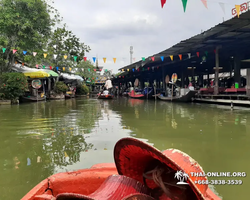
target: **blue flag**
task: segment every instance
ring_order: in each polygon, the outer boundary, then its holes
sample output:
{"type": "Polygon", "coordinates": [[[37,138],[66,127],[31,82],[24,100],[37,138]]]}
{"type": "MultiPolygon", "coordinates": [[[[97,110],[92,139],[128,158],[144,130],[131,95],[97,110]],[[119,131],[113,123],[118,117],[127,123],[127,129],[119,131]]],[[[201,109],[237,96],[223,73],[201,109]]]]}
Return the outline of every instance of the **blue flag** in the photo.
{"type": "Polygon", "coordinates": [[[96,58],[96,57],[93,57],[93,61],[95,64],[96,58]]]}
{"type": "Polygon", "coordinates": [[[26,55],[27,51],[23,51],[23,54],[26,55]]]}
{"type": "Polygon", "coordinates": [[[161,60],[164,61],[164,56],[161,56],[161,60]]]}

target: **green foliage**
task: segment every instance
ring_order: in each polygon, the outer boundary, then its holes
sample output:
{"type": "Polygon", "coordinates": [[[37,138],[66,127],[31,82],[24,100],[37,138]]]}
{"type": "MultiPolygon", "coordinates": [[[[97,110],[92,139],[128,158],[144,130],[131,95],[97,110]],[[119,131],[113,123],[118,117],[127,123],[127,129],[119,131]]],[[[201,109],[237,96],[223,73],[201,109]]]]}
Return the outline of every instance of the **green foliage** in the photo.
{"type": "Polygon", "coordinates": [[[58,28],[54,31],[49,40],[48,47],[49,54],[47,59],[51,65],[58,66],[60,70],[63,70],[63,67],[67,67],[66,69],[71,66],[72,70],[76,65],[82,61],[85,54],[85,52],[89,52],[90,51],[90,47],[80,42],[80,39],[70,31],[66,29],[66,25],[65,24],[63,28],[58,28]],[[54,55],[57,55],[56,59],[54,59],[54,55]],[[67,59],[64,58],[65,54],[67,57],[67,59]],[[76,57],[76,60],[73,58],[76,57]]]}
{"type": "Polygon", "coordinates": [[[85,95],[89,93],[89,87],[85,85],[78,85],[76,89],[76,94],[83,95],[85,95]]]}
{"type": "Polygon", "coordinates": [[[94,78],[94,80],[96,79],[97,75],[95,71],[94,70],[95,67],[90,61],[86,60],[87,61],[83,61],[79,62],[77,66],[76,65],[77,71],[76,75],[77,74],[80,75],[80,76],[85,78],[89,78],[93,80],[92,78],[94,78]]]}
{"type": "Polygon", "coordinates": [[[21,73],[2,73],[4,74],[0,75],[0,99],[16,100],[17,99],[25,93],[25,90],[28,86],[27,78],[21,73]]]}
{"type": "Polygon", "coordinates": [[[54,92],[58,93],[56,94],[66,93],[68,90],[68,86],[64,83],[60,81],[59,81],[57,82],[56,83],[54,88],[54,92]]]}
{"type": "Polygon", "coordinates": [[[33,64],[43,59],[43,50],[51,34],[52,28],[56,23],[60,21],[58,12],[44,0],[0,0],[0,48],[7,48],[5,52],[6,53],[0,52],[0,73],[4,72],[9,71],[12,65],[17,58],[29,63],[33,64]],[[33,51],[38,53],[36,57],[32,56],[33,51]],[[12,52],[13,48],[18,50],[14,55],[12,52]],[[28,54],[24,56],[22,51],[28,51],[28,54]]]}

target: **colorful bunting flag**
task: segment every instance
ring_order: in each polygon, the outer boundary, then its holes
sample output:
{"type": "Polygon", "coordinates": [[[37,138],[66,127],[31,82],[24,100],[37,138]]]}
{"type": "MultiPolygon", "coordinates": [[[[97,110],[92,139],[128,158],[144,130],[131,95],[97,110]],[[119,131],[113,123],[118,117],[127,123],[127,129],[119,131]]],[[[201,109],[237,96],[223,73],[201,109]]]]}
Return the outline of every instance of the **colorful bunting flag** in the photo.
{"type": "Polygon", "coordinates": [[[151,57],[151,60],[154,61],[155,59],[155,57],[151,57]]]}
{"type": "Polygon", "coordinates": [[[225,15],[225,4],[221,2],[219,4],[225,15]]]}
{"type": "Polygon", "coordinates": [[[238,18],[239,18],[240,12],[240,5],[235,5],[236,10],[238,18]]]}
{"type": "Polygon", "coordinates": [[[7,48],[2,48],[3,53],[5,53],[6,49],[7,48]]]}
{"type": "Polygon", "coordinates": [[[73,68],[69,68],[70,72],[72,69],[73,68]]]}
{"type": "Polygon", "coordinates": [[[45,54],[44,52],[44,58],[48,57],[47,56],[46,52],[45,54]]]}
{"type": "Polygon", "coordinates": [[[74,56],[74,60],[77,61],[78,56],[74,56]]]}
{"type": "Polygon", "coordinates": [[[27,51],[23,51],[23,54],[26,55],[27,53],[27,51]]]}
{"type": "Polygon", "coordinates": [[[134,73],[134,68],[132,70],[134,73]]]}
{"type": "Polygon", "coordinates": [[[102,71],[102,69],[99,69],[99,71],[102,71]]]}
{"type": "Polygon", "coordinates": [[[93,61],[95,64],[96,58],[96,57],[93,57],[93,61]]]}
{"type": "Polygon", "coordinates": [[[33,53],[34,58],[37,54],[37,52],[33,52],[33,53]]]}
{"type": "Polygon", "coordinates": [[[207,5],[207,0],[201,0],[205,7],[208,8],[207,5]]]}
{"type": "Polygon", "coordinates": [[[106,58],[103,58],[104,63],[106,63],[106,58]]]}
{"type": "Polygon", "coordinates": [[[170,55],[171,60],[173,61],[173,55],[170,55]]]}
{"type": "Polygon", "coordinates": [[[122,69],[122,73],[124,70],[125,69],[122,69]]]}
{"type": "Polygon", "coordinates": [[[164,61],[164,56],[161,56],[161,60],[164,61]]]}
{"type": "Polygon", "coordinates": [[[182,59],[182,54],[179,54],[179,57],[181,61],[182,59]]]}
{"type": "Polygon", "coordinates": [[[96,69],[93,70],[96,71],[96,69]]]}
{"type": "Polygon", "coordinates": [[[43,69],[45,69],[45,66],[43,66],[43,69]]]}
{"type": "Polygon", "coordinates": [[[188,53],[189,60],[191,57],[191,53],[188,53]]]}
{"type": "Polygon", "coordinates": [[[59,69],[59,67],[56,67],[57,72],[59,69]]]}
{"type": "Polygon", "coordinates": [[[13,54],[14,54],[18,51],[16,49],[13,49],[13,54]]]}
{"type": "Polygon", "coordinates": [[[87,57],[83,57],[84,59],[85,62],[87,59],[87,57]]]}
{"type": "Polygon", "coordinates": [[[129,71],[129,69],[126,70],[129,71]]]}
{"type": "Polygon", "coordinates": [[[198,52],[197,52],[196,53],[198,58],[200,53],[198,52]]]}
{"type": "Polygon", "coordinates": [[[182,0],[182,1],[184,12],[186,11],[187,0],[182,0]]]}
{"type": "Polygon", "coordinates": [[[63,67],[63,71],[65,71],[65,67],[63,67]]]}
{"type": "Polygon", "coordinates": [[[208,51],[205,51],[205,55],[208,56],[208,51]]]}
{"type": "Polygon", "coordinates": [[[165,2],[166,4],[166,0],[161,0],[161,5],[163,9],[165,2]]]}
{"type": "Polygon", "coordinates": [[[116,63],[116,58],[113,58],[114,63],[116,63]]]}
{"type": "Polygon", "coordinates": [[[50,70],[52,70],[52,66],[49,66],[50,70]]]}
{"type": "Polygon", "coordinates": [[[64,55],[64,59],[67,59],[68,56],[66,55],[64,55]]]}
{"type": "Polygon", "coordinates": [[[22,63],[22,66],[24,66],[24,63],[22,63]]]}
{"type": "Polygon", "coordinates": [[[36,68],[40,67],[38,66],[40,65],[36,64],[36,68]]]}
{"type": "Polygon", "coordinates": [[[90,69],[88,68],[89,73],[90,71],[90,69]]]}
{"type": "Polygon", "coordinates": [[[142,60],[145,61],[145,57],[142,57],[142,60]]]}

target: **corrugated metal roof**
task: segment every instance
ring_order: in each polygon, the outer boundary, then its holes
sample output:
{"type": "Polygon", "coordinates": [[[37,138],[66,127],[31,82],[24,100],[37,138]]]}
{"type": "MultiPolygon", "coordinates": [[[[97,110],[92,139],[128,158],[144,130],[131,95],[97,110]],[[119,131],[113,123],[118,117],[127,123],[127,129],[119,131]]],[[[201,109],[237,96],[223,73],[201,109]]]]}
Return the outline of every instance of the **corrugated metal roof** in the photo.
{"type": "MultiPolygon", "coordinates": [[[[180,42],[169,48],[163,51],[149,57],[144,61],[139,61],[137,62],[119,69],[119,70],[123,69],[125,70],[143,66],[147,64],[154,63],[158,64],[161,60],[161,56],[165,56],[183,54],[187,55],[188,52],[194,54],[200,51],[205,51],[210,48],[215,48],[216,46],[223,45],[223,48],[226,48],[227,45],[232,45],[233,42],[243,42],[244,39],[250,42],[250,11],[248,11],[242,14],[241,14],[239,18],[237,16],[213,27],[208,30],[203,32],[188,39],[180,42]],[[152,61],[151,58],[153,56],[155,57],[155,61],[152,61]]],[[[168,61],[164,61],[164,64],[169,64],[166,62],[172,63],[170,60],[168,61]]]]}

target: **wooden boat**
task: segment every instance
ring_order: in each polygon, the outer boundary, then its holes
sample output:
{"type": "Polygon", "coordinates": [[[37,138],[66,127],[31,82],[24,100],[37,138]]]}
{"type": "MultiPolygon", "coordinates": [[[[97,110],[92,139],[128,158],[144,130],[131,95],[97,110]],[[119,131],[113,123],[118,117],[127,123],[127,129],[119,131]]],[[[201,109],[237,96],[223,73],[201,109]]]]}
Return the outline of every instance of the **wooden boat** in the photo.
{"type": "Polygon", "coordinates": [[[75,199],[90,200],[106,199],[113,200],[126,200],[139,199],[143,200],[174,199],[169,197],[175,197],[182,200],[183,195],[188,199],[211,200],[221,200],[204,182],[208,181],[206,177],[194,177],[187,174],[186,183],[181,186],[177,184],[184,183],[183,180],[175,177],[177,173],[181,174],[180,177],[185,173],[205,173],[199,164],[188,155],[176,149],[168,149],[162,152],[158,150],[146,143],[134,138],[123,138],[116,143],[114,150],[114,156],[115,164],[111,163],[97,164],[88,169],[84,169],[72,172],[64,172],[53,175],[42,181],[26,194],[21,200],[71,200],[75,199]],[[138,195],[145,198],[130,198],[138,195]],[[163,171],[162,170],[169,173],[158,173],[163,171]],[[153,191],[153,188],[159,188],[153,191]],[[200,184],[200,182],[205,184],[200,184]]]}
{"type": "Polygon", "coordinates": [[[66,99],[75,98],[75,93],[71,91],[67,91],[69,92],[66,92],[65,97],[66,99]]]}
{"type": "Polygon", "coordinates": [[[145,89],[141,91],[139,90],[140,91],[135,91],[133,90],[129,93],[128,94],[130,98],[141,99],[147,99],[152,98],[154,91],[154,89],[152,88],[145,88],[145,89]]]}
{"type": "Polygon", "coordinates": [[[114,95],[112,94],[107,94],[107,95],[100,93],[98,93],[97,96],[98,99],[113,99],[114,97],[114,95]]]}
{"type": "Polygon", "coordinates": [[[57,94],[53,93],[55,94],[50,94],[49,98],[48,96],[47,98],[50,100],[58,100],[65,99],[65,95],[63,94],[57,94]]]}
{"type": "Polygon", "coordinates": [[[46,98],[44,95],[43,97],[39,96],[22,96],[21,98],[20,96],[20,100],[19,98],[20,102],[30,102],[45,101],[46,99],[46,98]]]}
{"type": "Polygon", "coordinates": [[[165,101],[180,102],[191,102],[194,97],[197,92],[198,91],[195,91],[186,89],[184,90],[189,90],[186,93],[182,95],[182,93],[180,96],[168,97],[158,94],[157,97],[161,100],[165,101]]]}

